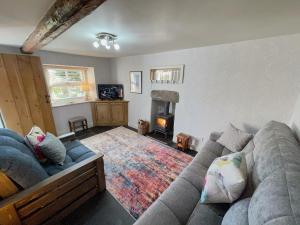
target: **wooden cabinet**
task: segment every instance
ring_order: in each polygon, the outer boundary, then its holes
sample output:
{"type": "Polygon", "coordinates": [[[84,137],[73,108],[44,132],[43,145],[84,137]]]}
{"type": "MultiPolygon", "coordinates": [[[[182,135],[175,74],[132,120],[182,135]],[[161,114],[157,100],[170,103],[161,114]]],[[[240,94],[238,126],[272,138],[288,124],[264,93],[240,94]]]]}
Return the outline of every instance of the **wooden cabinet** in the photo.
{"type": "Polygon", "coordinates": [[[52,114],[52,111],[49,99],[50,99],[44,77],[42,65],[39,57],[35,56],[4,54],[0,54],[0,111],[5,123],[5,126],[19,133],[24,135],[28,133],[33,125],[39,126],[43,131],[47,131],[56,134],[56,131],[52,114]]]}
{"type": "Polygon", "coordinates": [[[121,101],[118,100],[114,101],[96,101],[91,103],[91,105],[93,117],[94,126],[111,126],[128,125],[128,101],[121,101]]]}

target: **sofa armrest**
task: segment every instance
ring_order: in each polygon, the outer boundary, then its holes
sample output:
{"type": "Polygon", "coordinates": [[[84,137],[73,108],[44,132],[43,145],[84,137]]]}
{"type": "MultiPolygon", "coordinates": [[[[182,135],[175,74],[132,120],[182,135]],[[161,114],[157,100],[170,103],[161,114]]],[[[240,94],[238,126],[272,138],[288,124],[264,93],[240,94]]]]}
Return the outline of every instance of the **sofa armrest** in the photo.
{"type": "Polygon", "coordinates": [[[65,140],[63,139],[71,139],[72,140],[76,138],[75,136],[75,132],[71,132],[58,136],[58,138],[63,141],[65,140]]]}
{"type": "Polygon", "coordinates": [[[215,132],[217,131],[210,133],[210,137],[209,138],[210,140],[215,142],[220,138],[223,133],[224,132],[215,132]]]}
{"type": "Polygon", "coordinates": [[[46,179],[30,188],[22,191],[0,202],[0,225],[19,225],[24,224],[37,225],[47,221],[47,224],[58,224],[58,222],[87,200],[106,188],[105,181],[103,155],[98,154],[87,159],[69,168],[46,179]]]}

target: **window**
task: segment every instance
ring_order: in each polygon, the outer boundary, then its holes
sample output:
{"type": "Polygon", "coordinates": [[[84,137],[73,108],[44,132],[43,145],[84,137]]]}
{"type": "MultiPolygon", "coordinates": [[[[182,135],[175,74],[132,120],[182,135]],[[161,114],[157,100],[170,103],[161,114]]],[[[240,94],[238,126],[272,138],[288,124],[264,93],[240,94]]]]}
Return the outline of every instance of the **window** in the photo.
{"type": "Polygon", "coordinates": [[[90,88],[91,87],[89,78],[88,73],[90,68],[80,67],[57,66],[51,65],[44,66],[48,88],[51,98],[52,105],[58,105],[62,104],[75,103],[89,100],[89,96],[90,88]]]}
{"type": "Polygon", "coordinates": [[[0,114],[0,128],[5,128],[5,124],[1,113],[0,114]]]}

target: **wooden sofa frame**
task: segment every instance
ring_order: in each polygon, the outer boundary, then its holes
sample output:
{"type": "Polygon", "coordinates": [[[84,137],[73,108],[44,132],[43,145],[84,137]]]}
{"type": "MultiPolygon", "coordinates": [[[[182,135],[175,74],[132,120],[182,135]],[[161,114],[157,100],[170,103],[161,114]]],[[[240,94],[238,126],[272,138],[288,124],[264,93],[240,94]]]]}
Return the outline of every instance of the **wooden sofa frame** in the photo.
{"type": "Polygon", "coordinates": [[[41,224],[46,225],[59,225],[61,220],[86,201],[101,191],[104,191],[106,187],[105,181],[103,155],[98,154],[87,159],[77,164],[46,179],[30,188],[24,190],[12,196],[5,199],[0,202],[0,225],[37,225],[41,224]]]}

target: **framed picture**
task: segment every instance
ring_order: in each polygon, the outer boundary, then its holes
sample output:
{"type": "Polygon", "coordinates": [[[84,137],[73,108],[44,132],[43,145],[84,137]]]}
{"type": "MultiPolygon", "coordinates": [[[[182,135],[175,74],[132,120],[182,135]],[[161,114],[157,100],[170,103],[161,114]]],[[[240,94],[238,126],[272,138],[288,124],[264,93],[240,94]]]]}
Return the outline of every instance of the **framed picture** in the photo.
{"type": "Polygon", "coordinates": [[[135,93],[142,94],[142,71],[130,71],[130,91],[131,93],[135,93]]]}

